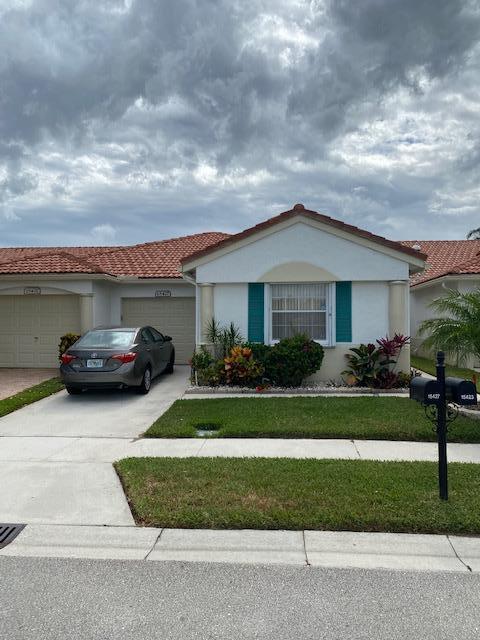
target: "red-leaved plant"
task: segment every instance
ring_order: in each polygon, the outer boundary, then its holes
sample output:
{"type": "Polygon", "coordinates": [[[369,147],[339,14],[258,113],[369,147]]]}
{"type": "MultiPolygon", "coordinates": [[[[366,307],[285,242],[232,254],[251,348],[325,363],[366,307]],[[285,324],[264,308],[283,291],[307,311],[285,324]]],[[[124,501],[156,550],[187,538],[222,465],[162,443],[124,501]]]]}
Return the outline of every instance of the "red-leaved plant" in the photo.
{"type": "Polygon", "coordinates": [[[409,343],[410,338],[400,334],[395,334],[392,339],[387,336],[376,341],[378,346],[371,343],[359,345],[350,349],[351,353],[345,355],[350,368],[342,372],[348,385],[387,389],[406,386],[409,380],[409,375],[402,372],[396,372],[395,368],[401,351],[405,345],[409,343]]]}

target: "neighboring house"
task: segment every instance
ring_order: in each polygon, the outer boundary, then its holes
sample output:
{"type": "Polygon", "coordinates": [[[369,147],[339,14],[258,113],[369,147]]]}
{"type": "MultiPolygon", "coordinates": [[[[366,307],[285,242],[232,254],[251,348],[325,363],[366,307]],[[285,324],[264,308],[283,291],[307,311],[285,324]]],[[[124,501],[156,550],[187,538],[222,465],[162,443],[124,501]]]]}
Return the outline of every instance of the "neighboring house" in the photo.
{"type": "MultiPolygon", "coordinates": [[[[306,333],[325,346],[325,359],[318,377],[323,380],[338,379],[345,366],[345,354],[351,346],[375,340],[387,334],[409,334],[409,277],[425,269],[425,256],[421,252],[296,205],[293,209],[238,234],[208,233],[126,247],[109,247],[0,249],[0,366],[40,367],[55,366],[58,338],[64,332],[81,332],[101,324],[152,325],[173,336],[177,352],[177,362],[186,364],[196,345],[205,343],[205,326],[213,316],[221,323],[235,322],[246,339],[270,343],[298,332],[306,333]]],[[[409,353],[406,349],[399,364],[404,371],[409,369],[409,353]]]]}
{"type": "MultiPolygon", "coordinates": [[[[401,242],[406,246],[413,248],[427,255],[427,268],[422,272],[411,277],[411,322],[412,350],[416,353],[428,355],[422,348],[422,341],[426,338],[419,336],[418,330],[421,324],[425,319],[434,317],[435,313],[429,306],[434,299],[444,296],[449,288],[465,292],[480,288],[480,240],[437,240],[433,241],[419,240],[401,242]]],[[[464,364],[469,367],[480,367],[480,362],[476,362],[473,357],[464,364]]]]}
{"type": "MultiPolygon", "coordinates": [[[[252,341],[271,343],[299,332],[306,333],[325,347],[325,358],[317,378],[323,380],[338,379],[345,366],[345,354],[352,345],[373,342],[378,338],[396,333],[409,334],[409,277],[425,268],[425,256],[418,251],[309,210],[299,203],[292,209],[181,260],[184,278],[198,286],[196,345],[206,342],[205,328],[212,317],[221,323],[235,322],[245,337],[252,341]]],[[[399,365],[402,370],[409,370],[409,352],[406,348],[399,365]]]]}
{"type": "Polygon", "coordinates": [[[107,324],[120,325],[151,324],[174,336],[178,362],[186,363],[195,346],[195,287],[183,280],[179,271],[179,262],[182,257],[227,237],[222,233],[205,233],[164,241],[141,244],[129,247],[113,247],[16,248],[0,249],[0,367],[45,367],[58,365],[56,354],[60,335],[67,332],[81,333],[94,326],[107,324]]]}

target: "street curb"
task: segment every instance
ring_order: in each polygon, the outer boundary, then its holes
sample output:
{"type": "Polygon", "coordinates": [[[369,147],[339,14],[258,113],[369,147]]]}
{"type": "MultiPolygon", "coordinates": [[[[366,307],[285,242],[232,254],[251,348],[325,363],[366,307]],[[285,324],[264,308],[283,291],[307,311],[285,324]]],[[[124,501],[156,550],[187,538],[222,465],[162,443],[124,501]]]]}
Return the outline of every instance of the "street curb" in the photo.
{"type": "Polygon", "coordinates": [[[72,558],[106,560],[132,560],[152,562],[176,561],[182,562],[230,563],[264,565],[286,565],[304,567],[379,569],[408,571],[480,573],[480,538],[442,535],[364,532],[242,530],[164,529],[157,528],[53,525],[33,525],[27,526],[11,544],[0,550],[0,557],[72,558]]]}

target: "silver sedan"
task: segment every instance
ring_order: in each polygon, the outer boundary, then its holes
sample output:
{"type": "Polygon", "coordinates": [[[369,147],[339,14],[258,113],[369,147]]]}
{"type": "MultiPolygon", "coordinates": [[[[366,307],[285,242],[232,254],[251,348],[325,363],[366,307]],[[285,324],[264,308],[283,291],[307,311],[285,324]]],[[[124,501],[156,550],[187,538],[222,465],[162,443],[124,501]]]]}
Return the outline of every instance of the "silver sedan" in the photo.
{"type": "Polygon", "coordinates": [[[84,389],[103,388],[117,388],[134,387],[138,393],[146,394],[150,390],[152,379],[163,372],[173,373],[175,358],[175,352],[171,337],[160,333],[151,326],[133,328],[113,327],[92,329],[85,334],[62,355],[60,370],[62,379],[69,394],[80,394],[84,389]]]}

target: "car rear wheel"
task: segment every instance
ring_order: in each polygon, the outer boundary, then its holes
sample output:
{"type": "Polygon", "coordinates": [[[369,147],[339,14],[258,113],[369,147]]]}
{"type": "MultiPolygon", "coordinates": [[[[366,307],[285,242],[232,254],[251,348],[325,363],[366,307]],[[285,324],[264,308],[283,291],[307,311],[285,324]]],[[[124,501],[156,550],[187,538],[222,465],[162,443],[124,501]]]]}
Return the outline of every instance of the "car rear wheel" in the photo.
{"type": "Polygon", "coordinates": [[[170,360],[165,370],[165,372],[170,374],[174,372],[175,354],[174,350],[171,355],[170,360]]]}
{"type": "Polygon", "coordinates": [[[151,371],[150,367],[147,367],[144,372],[140,386],[136,388],[137,393],[142,394],[148,394],[150,390],[151,386],[152,379],[151,375],[151,371]]]}
{"type": "Polygon", "coordinates": [[[78,395],[82,393],[82,389],[80,388],[73,387],[69,386],[66,386],[66,390],[69,395],[78,395]]]}

